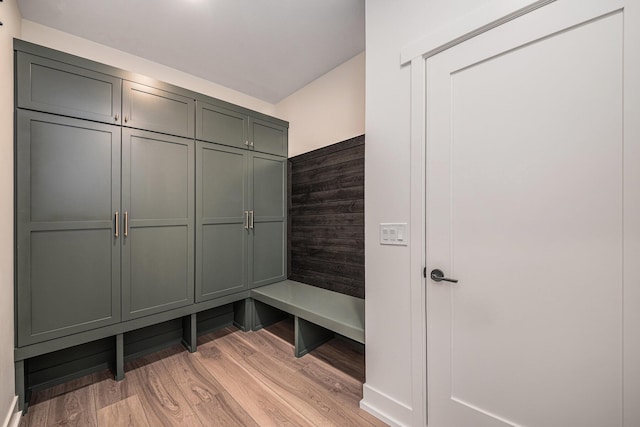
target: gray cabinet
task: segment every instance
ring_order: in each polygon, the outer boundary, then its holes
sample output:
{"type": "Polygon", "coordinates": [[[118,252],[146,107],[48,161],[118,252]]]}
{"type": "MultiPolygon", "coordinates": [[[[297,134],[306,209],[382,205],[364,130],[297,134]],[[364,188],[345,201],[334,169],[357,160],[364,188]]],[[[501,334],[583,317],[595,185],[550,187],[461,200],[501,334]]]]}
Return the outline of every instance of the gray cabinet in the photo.
{"type": "Polygon", "coordinates": [[[286,232],[287,228],[286,213],[286,175],[287,171],[286,158],[260,153],[251,153],[250,158],[250,216],[249,229],[250,233],[249,246],[249,288],[256,287],[286,279],[286,232]]]}
{"type": "Polygon", "coordinates": [[[273,120],[266,120],[252,116],[244,112],[205,102],[198,100],[196,108],[196,139],[209,142],[247,149],[253,151],[271,154],[286,157],[288,142],[287,134],[288,128],[273,120]]]}
{"type": "Polygon", "coordinates": [[[202,301],[246,289],[286,279],[286,158],[197,141],[196,161],[197,165],[196,230],[196,301],[202,301]]]}
{"type": "Polygon", "coordinates": [[[193,303],[194,257],[194,141],[146,131],[123,129],[122,148],[122,200],[123,222],[122,270],[123,318],[127,320],[184,306],[193,303]]]}
{"type": "Polygon", "coordinates": [[[121,108],[121,79],[116,77],[76,66],[22,52],[17,52],[16,61],[16,71],[17,107],[108,123],[119,124],[121,108]]]}
{"type": "Polygon", "coordinates": [[[17,324],[18,346],[23,346],[120,322],[120,240],[116,233],[116,217],[120,212],[120,127],[34,112],[18,110],[17,116],[16,163],[16,184],[17,324]]]}
{"type": "Polygon", "coordinates": [[[255,151],[272,154],[280,156],[287,156],[288,139],[287,128],[273,122],[251,117],[249,123],[249,132],[250,144],[255,151]]]}
{"type": "Polygon", "coordinates": [[[125,80],[123,84],[122,107],[123,125],[127,127],[149,130],[172,135],[193,138],[195,134],[195,99],[180,94],[125,80]]]}
{"type": "Polygon", "coordinates": [[[197,101],[197,110],[196,121],[197,125],[196,130],[196,139],[203,141],[243,148],[248,148],[248,127],[249,117],[245,114],[201,101],[197,101]]]}
{"type": "Polygon", "coordinates": [[[286,278],[286,180],[287,122],[125,71],[19,40],[14,40],[16,67],[15,234],[16,384],[21,404],[25,396],[25,360],[58,350],[114,335],[116,378],[123,378],[124,332],[183,317],[185,342],[195,346],[195,313],[248,298],[250,288],[286,278]]]}

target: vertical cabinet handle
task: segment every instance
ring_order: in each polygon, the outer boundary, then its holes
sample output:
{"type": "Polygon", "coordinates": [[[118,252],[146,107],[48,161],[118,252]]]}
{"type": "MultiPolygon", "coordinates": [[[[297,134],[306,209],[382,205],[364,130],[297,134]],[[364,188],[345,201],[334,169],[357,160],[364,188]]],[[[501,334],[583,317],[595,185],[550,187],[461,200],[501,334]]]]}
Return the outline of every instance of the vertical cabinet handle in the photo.
{"type": "Polygon", "coordinates": [[[128,237],[129,222],[128,219],[128,213],[129,212],[125,211],[124,216],[124,237],[128,237]]]}
{"type": "Polygon", "coordinates": [[[249,229],[254,229],[254,212],[252,209],[250,212],[250,216],[249,229]]]}
{"type": "Polygon", "coordinates": [[[254,147],[254,142],[252,141],[249,142],[250,147],[254,147]]]}
{"type": "Polygon", "coordinates": [[[114,118],[116,122],[117,121],[119,120],[119,115],[120,114],[116,113],[114,118]]]}
{"type": "Polygon", "coordinates": [[[249,211],[244,211],[244,228],[247,229],[249,228],[249,211]]]}
{"type": "Polygon", "coordinates": [[[115,237],[118,238],[119,236],[119,213],[117,210],[115,213],[115,237]]]}
{"type": "Polygon", "coordinates": [[[129,119],[128,116],[125,116],[124,119],[125,123],[128,123],[129,119]]]}
{"type": "Polygon", "coordinates": [[[247,140],[246,139],[245,144],[248,148],[249,144],[249,141],[247,140]]]}

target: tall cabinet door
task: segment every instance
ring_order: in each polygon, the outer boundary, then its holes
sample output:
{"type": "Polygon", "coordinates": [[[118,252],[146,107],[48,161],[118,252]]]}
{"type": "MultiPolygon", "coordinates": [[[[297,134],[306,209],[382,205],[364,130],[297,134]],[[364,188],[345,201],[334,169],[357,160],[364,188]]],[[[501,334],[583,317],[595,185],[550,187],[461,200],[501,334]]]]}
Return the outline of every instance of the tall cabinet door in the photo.
{"type": "Polygon", "coordinates": [[[286,158],[251,152],[250,163],[251,172],[250,189],[251,209],[253,213],[250,222],[250,230],[251,231],[249,269],[250,287],[255,287],[286,279],[286,198],[286,158]]]}
{"type": "Polygon", "coordinates": [[[123,241],[122,283],[123,295],[123,320],[140,317],[187,305],[193,302],[194,265],[193,260],[194,234],[194,140],[123,128],[122,181],[123,241]]]}
{"type": "Polygon", "coordinates": [[[16,222],[18,346],[23,346],[120,322],[120,234],[117,227],[116,212],[120,217],[120,127],[20,110],[17,112],[16,183],[16,222]]]}
{"type": "Polygon", "coordinates": [[[199,302],[247,289],[248,192],[248,159],[250,154],[246,151],[198,141],[196,159],[196,187],[197,191],[196,204],[196,301],[199,302]]]}

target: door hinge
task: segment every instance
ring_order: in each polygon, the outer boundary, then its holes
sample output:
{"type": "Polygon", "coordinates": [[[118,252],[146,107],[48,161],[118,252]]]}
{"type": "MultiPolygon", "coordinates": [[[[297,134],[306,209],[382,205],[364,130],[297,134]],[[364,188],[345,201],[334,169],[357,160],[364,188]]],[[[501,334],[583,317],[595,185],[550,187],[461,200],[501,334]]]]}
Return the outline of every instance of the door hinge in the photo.
{"type": "Polygon", "coordinates": [[[423,277],[426,278],[427,276],[426,266],[425,268],[424,266],[423,271],[423,277]]]}

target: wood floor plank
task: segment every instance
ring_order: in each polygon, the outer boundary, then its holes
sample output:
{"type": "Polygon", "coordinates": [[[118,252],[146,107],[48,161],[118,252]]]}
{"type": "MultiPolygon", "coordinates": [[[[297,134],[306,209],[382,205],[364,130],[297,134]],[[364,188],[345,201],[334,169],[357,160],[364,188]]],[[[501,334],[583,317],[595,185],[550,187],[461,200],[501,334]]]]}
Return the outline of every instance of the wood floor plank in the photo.
{"type": "Polygon", "coordinates": [[[47,418],[50,405],[51,393],[52,389],[46,389],[34,393],[31,399],[28,409],[27,414],[23,416],[20,423],[20,427],[46,427],[47,423],[47,418]]]}
{"type": "Polygon", "coordinates": [[[129,382],[128,390],[136,393],[139,397],[149,424],[154,427],[159,426],[170,426],[179,425],[184,427],[191,426],[201,427],[203,425],[171,377],[163,372],[162,361],[153,355],[149,355],[138,359],[125,365],[126,376],[124,381],[129,382]]]}
{"type": "Polygon", "coordinates": [[[103,370],[92,375],[92,379],[94,387],[94,392],[96,404],[96,410],[98,411],[103,408],[118,402],[132,395],[134,393],[129,392],[129,382],[125,380],[119,381],[115,380],[110,370],[103,370]]]}
{"type": "Polygon", "coordinates": [[[213,341],[200,346],[198,352],[193,354],[205,367],[225,388],[229,393],[251,416],[260,426],[310,426],[314,425],[302,416],[286,402],[249,374],[241,367],[242,361],[239,363],[220,350],[213,341]]]}
{"type": "Polygon", "coordinates": [[[307,419],[316,425],[351,426],[368,425],[366,421],[339,403],[322,387],[305,378],[297,372],[287,368],[285,364],[280,363],[272,358],[261,353],[255,353],[245,357],[231,339],[217,341],[215,345],[235,360],[243,360],[243,367],[253,376],[266,385],[284,400],[288,402],[307,419]]]}
{"type": "Polygon", "coordinates": [[[137,395],[134,395],[102,408],[97,411],[97,415],[98,427],[150,427],[144,412],[141,402],[137,395]]]}
{"type": "Polygon", "coordinates": [[[166,369],[191,405],[204,425],[235,426],[257,426],[257,424],[251,417],[195,357],[186,352],[180,352],[161,359],[166,369]]]}
{"type": "Polygon", "coordinates": [[[362,347],[346,340],[334,339],[301,358],[295,358],[293,351],[293,322],[289,319],[256,332],[245,333],[232,326],[198,337],[198,353],[190,354],[180,346],[170,347],[125,364],[125,380],[113,381],[112,373],[106,370],[33,394],[28,413],[21,421],[20,426],[44,427],[56,425],[75,426],[113,425],[172,426],[186,427],[193,426],[385,426],[382,422],[359,408],[364,377],[364,355],[362,347]]]}
{"type": "Polygon", "coordinates": [[[255,347],[257,351],[282,361],[288,366],[294,369],[301,369],[307,365],[308,358],[296,358],[294,352],[294,345],[283,340],[267,331],[263,329],[255,332],[236,334],[234,336],[255,347]]]}
{"type": "Polygon", "coordinates": [[[72,426],[95,427],[97,424],[95,404],[91,375],[83,377],[51,388],[51,395],[54,396],[50,401],[47,419],[47,426],[72,426]]]}

